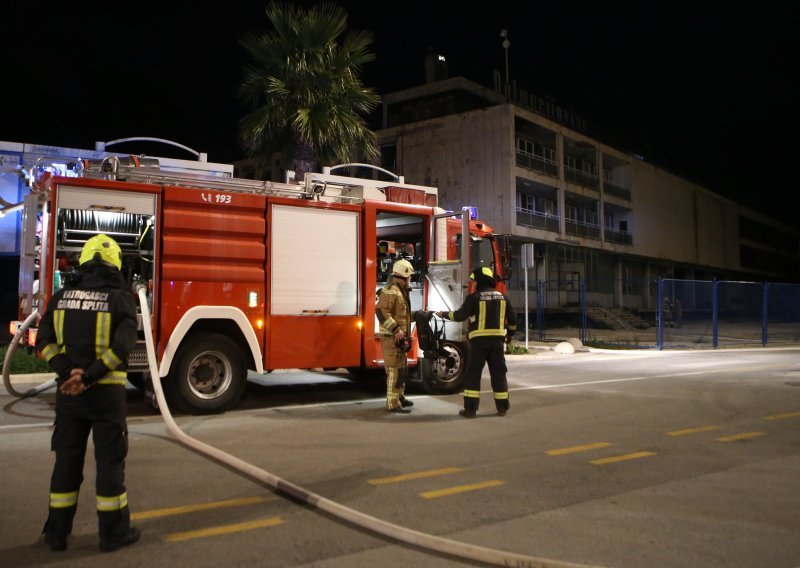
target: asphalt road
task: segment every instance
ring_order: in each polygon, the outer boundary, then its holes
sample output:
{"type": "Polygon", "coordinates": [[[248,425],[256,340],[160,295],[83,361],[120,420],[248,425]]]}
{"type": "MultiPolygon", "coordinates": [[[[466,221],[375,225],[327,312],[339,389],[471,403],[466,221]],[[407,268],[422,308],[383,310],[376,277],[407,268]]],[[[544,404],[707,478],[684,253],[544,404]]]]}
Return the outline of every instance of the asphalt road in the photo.
{"type": "Polygon", "coordinates": [[[52,554],[38,536],[45,518],[52,455],[49,451],[53,405],[52,391],[22,400],[0,395],[0,505],[0,566],[240,566],[337,568],[354,566],[419,567],[479,565],[474,550],[489,551],[490,558],[526,558],[519,566],[690,567],[798,567],[800,559],[800,349],[705,352],[595,352],[561,356],[508,356],[511,411],[505,418],[495,416],[487,374],[478,419],[459,418],[460,396],[410,395],[416,404],[411,415],[386,414],[379,392],[362,389],[340,374],[278,373],[253,381],[238,409],[213,417],[176,416],[177,425],[190,436],[247,462],[273,480],[301,488],[309,498],[290,497],[271,483],[243,473],[186,447],[169,435],[162,419],[138,391],[129,391],[130,456],[127,463],[128,491],[135,524],[143,530],[141,542],[110,555],[97,552],[93,459],[89,455],[70,550],[52,554]],[[400,536],[410,533],[438,537],[457,553],[444,554],[341,518],[341,511],[356,511],[400,536]]]}

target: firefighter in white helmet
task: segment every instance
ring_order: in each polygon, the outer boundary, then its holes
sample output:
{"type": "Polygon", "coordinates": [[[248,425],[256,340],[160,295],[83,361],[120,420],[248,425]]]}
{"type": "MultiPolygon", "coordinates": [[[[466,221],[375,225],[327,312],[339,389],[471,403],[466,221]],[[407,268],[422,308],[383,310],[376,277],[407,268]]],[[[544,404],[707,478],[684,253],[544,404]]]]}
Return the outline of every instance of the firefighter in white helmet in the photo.
{"type": "Polygon", "coordinates": [[[44,528],[45,540],[52,551],[65,551],[77,508],[89,433],[93,438],[96,468],[96,498],[101,552],[109,552],[138,541],[140,530],[131,527],[124,471],[128,447],[126,415],[126,373],[128,354],[134,349],[137,338],[136,306],[120,272],[122,264],[122,250],[112,238],[101,233],[89,239],[81,251],[78,280],[56,292],[49,302],[39,325],[36,346],[57,376],[56,415],[51,447],[56,456],[50,483],[49,515],[44,528]]]}
{"type": "Polygon", "coordinates": [[[394,263],[390,282],[380,290],[375,312],[380,324],[381,343],[386,375],[386,410],[390,412],[409,413],[414,402],[404,397],[408,369],[407,362],[407,353],[411,347],[410,326],[413,315],[411,311],[409,292],[411,276],[415,273],[412,264],[406,260],[399,260],[394,263]]]}

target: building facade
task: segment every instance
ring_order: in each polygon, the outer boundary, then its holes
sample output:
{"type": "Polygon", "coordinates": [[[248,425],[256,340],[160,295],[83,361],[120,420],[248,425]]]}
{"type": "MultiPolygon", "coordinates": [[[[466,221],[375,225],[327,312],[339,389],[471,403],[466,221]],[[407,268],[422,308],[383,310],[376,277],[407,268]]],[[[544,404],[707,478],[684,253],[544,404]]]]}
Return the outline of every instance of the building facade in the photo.
{"type": "Polygon", "coordinates": [[[654,302],[653,282],[660,277],[693,280],[799,281],[800,232],[634,156],[586,136],[583,119],[549,101],[521,92],[510,93],[497,81],[493,90],[461,78],[449,78],[383,96],[383,127],[379,130],[384,168],[400,173],[411,182],[438,187],[440,207],[457,210],[463,205],[478,206],[479,216],[499,233],[511,234],[515,273],[509,285],[518,306],[524,283],[519,256],[523,243],[533,243],[535,267],[528,272],[528,282],[547,284],[547,308],[562,308],[575,304],[578,284],[584,282],[588,304],[609,308],[647,309],[654,302]]]}

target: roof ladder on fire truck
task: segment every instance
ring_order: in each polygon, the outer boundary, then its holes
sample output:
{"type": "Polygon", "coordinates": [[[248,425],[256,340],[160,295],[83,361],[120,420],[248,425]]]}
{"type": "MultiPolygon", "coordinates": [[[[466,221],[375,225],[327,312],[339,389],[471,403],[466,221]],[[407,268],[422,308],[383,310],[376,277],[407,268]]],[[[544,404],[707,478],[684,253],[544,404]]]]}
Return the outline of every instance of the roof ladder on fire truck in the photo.
{"type": "Polygon", "coordinates": [[[82,177],[113,180],[130,181],[152,184],[160,184],[199,189],[275,196],[294,197],[304,199],[327,199],[355,203],[363,201],[363,196],[350,194],[355,185],[314,180],[314,174],[307,176],[304,183],[293,184],[195,174],[176,173],[161,171],[157,159],[132,157],[108,157],[101,160],[83,160],[76,174],[82,177]]]}

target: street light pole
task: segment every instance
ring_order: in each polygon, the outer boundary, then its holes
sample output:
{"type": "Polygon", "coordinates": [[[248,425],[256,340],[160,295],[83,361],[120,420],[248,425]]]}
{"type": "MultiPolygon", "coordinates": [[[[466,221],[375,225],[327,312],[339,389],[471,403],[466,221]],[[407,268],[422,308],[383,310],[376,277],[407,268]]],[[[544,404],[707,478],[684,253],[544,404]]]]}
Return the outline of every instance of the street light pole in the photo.
{"type": "Polygon", "coordinates": [[[510,46],[510,42],[508,39],[508,33],[506,29],[502,29],[500,33],[500,37],[503,38],[502,46],[505,51],[505,86],[506,96],[509,96],[509,71],[508,50],[510,46]]]}

